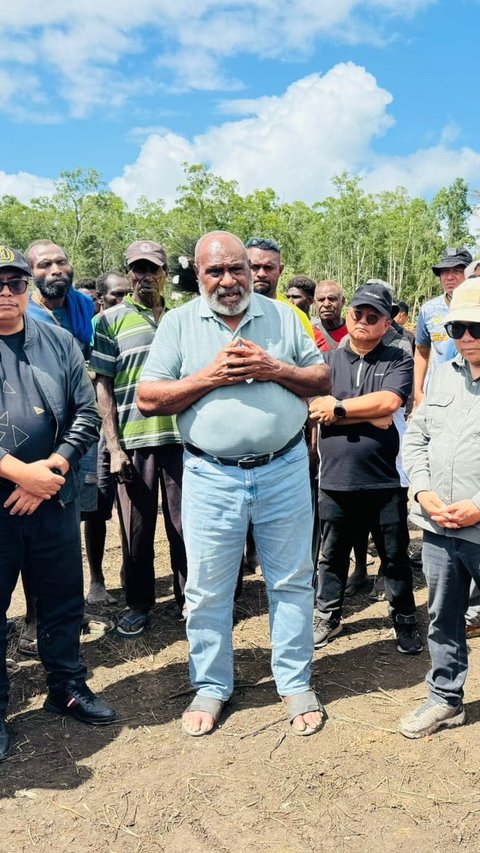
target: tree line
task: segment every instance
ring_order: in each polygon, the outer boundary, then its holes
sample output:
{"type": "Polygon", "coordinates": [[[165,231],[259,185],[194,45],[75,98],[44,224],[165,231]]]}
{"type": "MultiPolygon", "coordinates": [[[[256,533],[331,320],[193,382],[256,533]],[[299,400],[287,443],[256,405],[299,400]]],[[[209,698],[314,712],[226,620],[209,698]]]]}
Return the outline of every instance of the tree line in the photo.
{"type": "Polygon", "coordinates": [[[0,242],[24,250],[33,239],[47,237],[64,247],[74,268],[76,277],[95,276],[108,269],[123,269],[123,252],[130,241],[143,238],[156,240],[164,246],[173,265],[179,255],[191,255],[196,239],[208,230],[221,229],[232,231],[245,241],[253,235],[274,238],[281,246],[285,270],[282,279],[284,285],[291,275],[303,273],[316,280],[333,279],[341,283],[348,296],[361,283],[372,277],[383,278],[394,286],[397,297],[409,303],[415,315],[419,306],[439,290],[431,268],[447,245],[474,247],[476,241],[469,229],[478,195],[460,178],[438,192],[431,201],[410,197],[404,188],[373,194],[364,192],[361,179],[344,173],[332,178],[332,195],[309,206],[302,201],[282,202],[273,188],[240,195],[237,182],[225,180],[209,171],[204,165],[184,165],[185,177],[173,207],[167,210],[163,199],[151,201],[142,196],[134,209],[129,209],[123,200],[108,189],[100,173],[92,169],[59,173],[53,196],[36,198],[26,205],[11,195],[0,197],[0,242]]]}

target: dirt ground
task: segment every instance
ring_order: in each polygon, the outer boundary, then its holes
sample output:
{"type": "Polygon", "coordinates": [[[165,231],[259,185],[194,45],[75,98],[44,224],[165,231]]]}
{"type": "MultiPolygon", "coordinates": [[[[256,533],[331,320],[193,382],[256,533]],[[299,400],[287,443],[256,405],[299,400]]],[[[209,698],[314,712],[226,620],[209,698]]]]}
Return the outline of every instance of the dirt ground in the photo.
{"type": "MultiPolygon", "coordinates": [[[[391,637],[385,603],[372,603],[360,593],[346,607],[346,632],[314,656],[313,679],[330,715],[323,732],[309,739],[292,736],[270,675],[267,608],[262,579],[258,576],[247,577],[234,631],[237,692],[214,735],[197,740],[183,735],[178,719],[190,700],[185,629],[173,602],[163,530],[157,540],[157,602],[151,629],[139,641],[122,640],[112,633],[86,636],[82,645],[92,687],[116,707],[118,723],[102,730],[87,728],[73,720],[54,717],[42,710],[45,683],[39,662],[23,660],[13,680],[10,719],[15,739],[11,757],[0,766],[1,823],[0,853],[27,851],[98,851],[102,853],[231,853],[333,851],[423,851],[480,850],[480,639],[470,642],[470,674],[467,691],[468,725],[418,741],[407,741],[397,732],[398,718],[426,696],[424,676],[429,664],[426,650],[415,659],[399,655],[391,637]]],[[[120,550],[113,524],[109,533],[106,563],[108,586],[122,605],[118,577],[120,550]]],[[[422,633],[426,632],[425,591],[420,574],[415,576],[422,633]]],[[[23,596],[17,589],[10,613],[16,617],[23,613],[23,596]]]]}

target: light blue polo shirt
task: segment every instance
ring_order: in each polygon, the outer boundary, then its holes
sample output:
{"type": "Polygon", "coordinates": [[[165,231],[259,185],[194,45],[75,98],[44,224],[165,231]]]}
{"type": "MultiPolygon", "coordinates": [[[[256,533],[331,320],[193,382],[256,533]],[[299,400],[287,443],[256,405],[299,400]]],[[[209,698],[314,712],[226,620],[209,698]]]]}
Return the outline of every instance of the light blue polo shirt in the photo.
{"type": "Polygon", "coordinates": [[[416,343],[421,346],[430,347],[432,350],[432,370],[445,360],[445,352],[448,348],[449,338],[446,332],[444,323],[450,310],[450,306],[446,299],[444,294],[430,300],[423,305],[418,315],[416,333],[416,343]]]}
{"type": "MultiPolygon", "coordinates": [[[[238,327],[233,332],[218,314],[212,311],[202,296],[171,312],[162,319],[161,334],[157,332],[141,376],[142,380],[176,380],[190,375],[209,365],[218,352],[238,337],[249,339],[263,348],[273,357],[289,364],[304,367],[322,363],[324,359],[290,307],[258,294],[252,293],[250,304],[238,327]]],[[[307,417],[307,406],[304,400],[278,383],[254,381],[219,387],[206,394],[177,417],[177,424],[183,439],[210,454],[218,456],[235,456],[270,453],[280,449],[301,429],[307,417]]]]}

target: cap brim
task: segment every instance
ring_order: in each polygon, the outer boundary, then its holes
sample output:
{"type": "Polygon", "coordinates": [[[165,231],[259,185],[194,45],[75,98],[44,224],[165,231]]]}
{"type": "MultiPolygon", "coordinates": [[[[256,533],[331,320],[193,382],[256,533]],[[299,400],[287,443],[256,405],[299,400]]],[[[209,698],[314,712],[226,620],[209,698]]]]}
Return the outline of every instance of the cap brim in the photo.
{"type": "Polygon", "coordinates": [[[451,258],[452,259],[447,259],[432,267],[433,272],[437,277],[441,271],[461,266],[465,269],[467,265],[465,262],[459,259],[451,258]]]}
{"type": "Polygon", "coordinates": [[[141,260],[145,260],[149,261],[159,267],[165,268],[166,264],[165,261],[160,260],[157,255],[150,254],[146,253],[139,253],[129,256],[126,260],[126,265],[129,266],[136,261],[141,260]]]}
{"type": "Polygon", "coordinates": [[[390,319],[391,309],[387,309],[378,305],[378,303],[371,300],[365,299],[363,297],[357,300],[354,300],[350,303],[350,307],[354,308],[367,307],[373,308],[378,313],[390,319]]]}
{"type": "Polygon", "coordinates": [[[30,277],[33,275],[29,268],[23,266],[14,262],[8,263],[0,263],[0,270],[7,269],[13,269],[17,270],[30,277]]]}
{"type": "Polygon", "coordinates": [[[443,322],[444,325],[451,322],[480,323],[480,305],[473,306],[466,306],[451,310],[443,322]]]}

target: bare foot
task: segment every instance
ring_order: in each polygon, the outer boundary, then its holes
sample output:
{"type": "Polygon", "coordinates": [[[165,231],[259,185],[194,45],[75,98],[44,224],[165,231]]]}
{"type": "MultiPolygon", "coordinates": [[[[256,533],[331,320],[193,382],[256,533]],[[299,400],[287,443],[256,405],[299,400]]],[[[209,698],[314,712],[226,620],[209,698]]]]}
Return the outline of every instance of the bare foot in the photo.
{"type": "Polygon", "coordinates": [[[113,628],[113,622],[105,616],[99,616],[85,610],[82,621],[82,632],[88,634],[103,635],[113,628]]]}
{"type": "Polygon", "coordinates": [[[213,715],[205,712],[186,711],[182,716],[183,728],[189,733],[197,733],[201,731],[204,735],[213,730],[215,723],[213,715]]]}
{"type": "Polygon", "coordinates": [[[325,716],[319,711],[314,712],[310,712],[296,716],[291,723],[292,727],[298,731],[303,731],[307,728],[318,730],[321,726],[325,716]]]}
{"type": "Polygon", "coordinates": [[[99,582],[91,582],[89,590],[86,599],[87,604],[94,605],[116,605],[117,601],[112,595],[108,593],[104,585],[99,582]]]}

